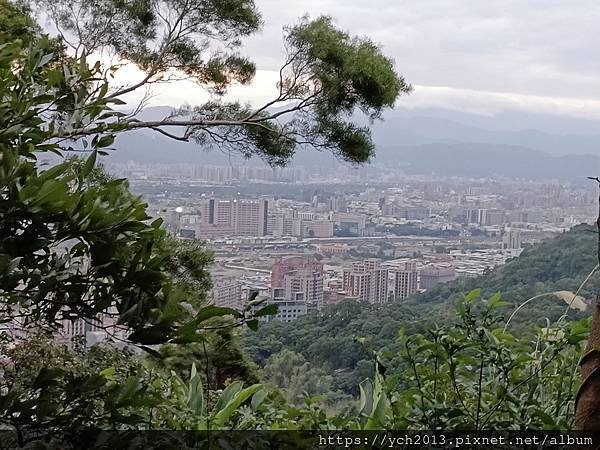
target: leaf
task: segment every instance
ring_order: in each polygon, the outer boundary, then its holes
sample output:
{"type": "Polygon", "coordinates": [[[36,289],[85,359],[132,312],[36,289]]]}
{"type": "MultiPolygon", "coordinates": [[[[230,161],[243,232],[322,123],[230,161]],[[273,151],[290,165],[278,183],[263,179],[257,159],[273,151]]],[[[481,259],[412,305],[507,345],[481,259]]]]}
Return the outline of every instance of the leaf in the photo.
{"type": "Polygon", "coordinates": [[[254,319],[247,321],[246,324],[252,331],[257,331],[258,329],[259,322],[257,319],[254,319]]]}
{"type": "Polygon", "coordinates": [[[385,392],[381,392],[373,412],[368,418],[364,428],[366,430],[381,430],[386,428],[387,416],[387,412],[389,408],[389,403],[385,392]]]}
{"type": "Polygon", "coordinates": [[[44,66],[53,59],[54,55],[53,53],[48,53],[50,54],[43,55],[40,60],[38,64],[38,68],[40,68],[44,66]]]}
{"type": "Polygon", "coordinates": [[[214,416],[218,411],[222,409],[233,399],[236,394],[242,390],[243,384],[241,381],[235,381],[226,387],[217,401],[213,409],[212,415],[214,416]]]}
{"type": "Polygon", "coordinates": [[[362,416],[370,416],[373,410],[373,393],[374,391],[372,382],[368,379],[364,379],[359,385],[360,394],[359,409],[359,414],[362,416]]]}
{"type": "Polygon", "coordinates": [[[108,83],[104,83],[101,87],[97,97],[101,99],[102,98],[107,94],[108,90],[108,83]]]}
{"type": "Polygon", "coordinates": [[[69,166],[68,164],[59,164],[55,166],[44,171],[40,173],[39,178],[41,180],[54,179],[60,176],[64,173],[65,173],[69,166]]]}
{"type": "Polygon", "coordinates": [[[115,139],[115,135],[107,135],[103,136],[98,140],[96,144],[96,148],[102,148],[107,147],[113,144],[115,139]]]}
{"type": "Polygon", "coordinates": [[[480,297],[481,294],[481,290],[479,289],[475,289],[471,291],[465,296],[465,301],[470,302],[471,302],[480,297]]]}
{"type": "Polygon", "coordinates": [[[193,363],[191,368],[190,379],[188,386],[188,398],[187,402],[190,409],[196,416],[202,416],[204,409],[204,396],[201,377],[197,373],[195,363],[193,363]]]}
{"type": "Polygon", "coordinates": [[[218,411],[213,417],[213,424],[218,427],[223,427],[233,412],[237,410],[241,405],[263,387],[262,384],[255,384],[239,392],[227,403],[225,407],[218,411]]]}
{"type": "Polygon", "coordinates": [[[106,377],[99,374],[90,376],[78,381],[78,386],[81,393],[97,391],[100,388],[105,385],[107,381],[107,377],[106,377]]]}
{"type": "Polygon", "coordinates": [[[488,300],[487,304],[488,310],[493,310],[501,307],[510,305],[510,303],[502,300],[501,293],[497,292],[488,300]]]}
{"type": "MultiPolygon", "coordinates": [[[[65,182],[57,180],[47,180],[36,193],[34,199],[35,203],[54,203],[58,201],[62,200],[67,196],[68,186],[65,182]]],[[[25,189],[20,192],[24,193],[25,189]]]]}
{"type": "Polygon", "coordinates": [[[251,407],[253,410],[257,410],[263,402],[267,396],[267,391],[264,389],[257,391],[252,397],[251,403],[251,407]]]}
{"type": "Polygon", "coordinates": [[[126,102],[116,97],[109,97],[111,98],[107,99],[107,104],[124,105],[126,104],[126,102]]]}
{"type": "Polygon", "coordinates": [[[163,357],[162,356],[159,351],[158,351],[147,346],[142,345],[138,347],[141,349],[152,356],[158,359],[160,359],[163,357]]]}
{"type": "Polygon", "coordinates": [[[169,337],[167,331],[162,327],[154,326],[150,326],[152,327],[142,328],[137,330],[128,336],[128,339],[134,342],[147,345],[154,345],[163,343],[167,341],[169,337]]]}
{"type": "Polygon", "coordinates": [[[101,376],[107,378],[112,378],[116,374],[116,370],[114,367],[110,367],[103,370],[98,374],[101,376]]]}
{"type": "Polygon", "coordinates": [[[364,429],[371,430],[384,429],[387,421],[387,414],[390,407],[386,394],[384,390],[383,367],[377,359],[376,364],[375,382],[373,389],[373,399],[374,407],[372,412],[367,419],[364,429]]]}
{"type": "Polygon", "coordinates": [[[120,385],[119,394],[117,404],[120,405],[124,405],[128,403],[131,403],[135,394],[141,387],[140,380],[138,376],[131,376],[126,380],[124,384],[120,385]]]}
{"type": "Polygon", "coordinates": [[[195,317],[194,320],[197,324],[198,323],[205,321],[211,318],[229,315],[233,315],[235,317],[239,317],[242,315],[239,311],[232,308],[213,306],[215,305],[211,305],[201,309],[195,317]]]}
{"type": "Polygon", "coordinates": [[[33,388],[41,388],[56,384],[58,379],[66,373],[63,369],[53,368],[49,368],[43,367],[38,374],[36,378],[33,383],[33,388]]]}
{"type": "Polygon", "coordinates": [[[95,165],[97,156],[97,151],[93,151],[87,159],[83,167],[82,172],[82,176],[86,177],[91,173],[95,165]]]}

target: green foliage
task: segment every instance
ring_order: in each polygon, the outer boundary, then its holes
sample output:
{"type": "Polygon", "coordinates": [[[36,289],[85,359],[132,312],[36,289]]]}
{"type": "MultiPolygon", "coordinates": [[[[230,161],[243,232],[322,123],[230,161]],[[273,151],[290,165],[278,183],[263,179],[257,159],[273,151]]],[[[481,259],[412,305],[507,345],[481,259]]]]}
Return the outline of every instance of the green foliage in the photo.
{"type": "Polygon", "coordinates": [[[277,355],[270,360],[265,371],[269,381],[290,388],[286,398],[276,389],[255,383],[245,388],[241,381],[232,381],[222,390],[208,389],[193,363],[190,375],[185,376],[149,365],[127,353],[110,347],[73,352],[44,339],[15,347],[7,352],[15,365],[5,367],[3,379],[5,387],[0,399],[2,421],[27,433],[32,431],[73,430],[80,426],[125,424],[133,428],[182,430],[231,429],[442,429],[446,430],[467,429],[571,429],[575,397],[578,385],[577,363],[587,336],[589,321],[574,322],[548,330],[539,329],[535,341],[519,339],[502,329],[503,321],[498,312],[503,303],[499,295],[483,301],[478,291],[474,291],[457,303],[457,324],[428,329],[424,334],[399,335],[398,342],[403,349],[400,356],[406,363],[406,370],[394,372],[385,367],[379,354],[373,354],[376,369],[374,379],[360,382],[360,403],[342,412],[324,407],[329,388],[322,373],[309,367],[300,355],[289,352],[277,355]],[[14,413],[37,404],[30,414],[20,414],[15,420],[14,413]],[[306,393],[299,394],[302,385],[306,393]]]}
{"type": "MultiPolygon", "coordinates": [[[[459,279],[451,282],[438,285],[424,293],[417,295],[411,303],[416,307],[443,314],[447,303],[477,288],[481,289],[482,295],[490,296],[497,292],[502,292],[504,297],[512,306],[503,308],[505,312],[512,310],[515,306],[536,295],[566,290],[576,292],[597,263],[596,246],[596,236],[589,225],[579,225],[569,231],[535,245],[526,247],[518,258],[511,259],[504,265],[480,277],[459,279]]],[[[518,334],[527,333],[531,334],[531,323],[543,324],[546,320],[555,321],[566,312],[566,304],[557,297],[551,295],[533,301],[519,312],[511,322],[511,326],[518,334]]],[[[600,288],[599,277],[592,277],[578,294],[585,298],[592,298],[600,288]]],[[[568,314],[570,318],[578,319],[588,315],[571,310],[568,314]]]]}
{"type": "Polygon", "coordinates": [[[197,430],[216,429],[223,429],[231,422],[231,418],[242,405],[250,401],[263,387],[259,384],[254,384],[244,389],[242,382],[238,381],[231,383],[223,390],[219,392],[213,404],[209,403],[208,392],[204,392],[201,378],[196,370],[196,366],[192,365],[188,383],[172,372],[170,379],[161,379],[163,392],[168,394],[169,398],[170,408],[162,408],[157,412],[154,420],[161,424],[164,420],[169,429],[197,430]],[[168,416],[175,410],[177,417],[168,416]]]}
{"type": "Polygon", "coordinates": [[[31,17],[29,9],[25,5],[19,4],[15,4],[8,0],[0,0],[0,43],[4,43],[16,40],[20,40],[26,46],[30,44],[33,37],[39,32],[39,28],[35,20],[31,17]]]}
{"type": "Polygon", "coordinates": [[[68,433],[82,427],[113,427],[118,424],[133,426],[140,424],[144,410],[157,403],[160,397],[145,388],[141,365],[129,351],[108,347],[78,348],[73,351],[47,337],[39,336],[22,343],[10,343],[3,351],[8,358],[3,361],[0,402],[0,421],[4,428],[15,429],[21,439],[34,436],[38,433],[68,433]]]}
{"type": "Polygon", "coordinates": [[[547,330],[539,329],[535,341],[517,338],[503,330],[502,316],[497,312],[503,303],[498,294],[487,300],[481,300],[479,291],[473,291],[457,304],[459,320],[457,325],[429,330],[426,335],[405,336],[401,339],[405,348],[405,356],[410,363],[409,388],[397,392],[394,407],[394,427],[420,429],[468,429],[473,430],[492,429],[572,429],[575,393],[579,382],[577,364],[587,336],[589,321],[574,322],[547,330]]]}
{"type": "Polygon", "coordinates": [[[54,435],[64,439],[86,427],[116,429],[125,427],[135,429],[174,429],[185,430],[224,429],[237,420],[238,410],[252,401],[256,407],[260,404],[260,395],[253,398],[263,387],[258,383],[245,388],[238,380],[220,391],[206,389],[194,364],[189,374],[182,378],[175,373],[150,367],[140,356],[128,350],[120,350],[112,346],[77,347],[73,350],[58,344],[51,338],[39,336],[22,343],[12,343],[3,350],[8,358],[3,361],[0,400],[0,425],[16,430],[21,439],[32,439],[40,435],[54,435]]]}
{"type": "MultiPolygon", "coordinates": [[[[47,151],[60,152],[59,144],[50,139],[54,125],[46,126],[43,112],[50,97],[66,104],[78,104],[82,95],[89,95],[87,80],[97,71],[78,61],[59,69],[47,65],[50,60],[44,52],[43,44],[23,55],[17,43],[0,46],[0,94],[2,99],[0,121],[0,178],[2,193],[0,200],[0,278],[3,320],[10,323],[17,314],[26,317],[26,323],[38,326],[57,327],[63,319],[94,322],[100,313],[110,312],[118,316],[118,324],[131,329],[130,340],[139,344],[152,345],[175,340],[180,343],[202,339],[199,329],[216,316],[233,315],[240,326],[252,315],[227,309],[206,313],[205,296],[211,282],[206,268],[212,257],[197,244],[180,244],[167,237],[160,220],[151,220],[146,211],[146,204],[129,192],[126,180],[110,178],[97,167],[97,155],[112,142],[112,135],[96,136],[84,145],[93,151],[85,160],[67,159],[45,170],[36,161],[36,155],[47,151]],[[21,66],[20,70],[12,70],[17,61],[21,66]]],[[[86,103],[86,117],[77,118],[85,123],[108,109],[105,89],[90,103],[86,103]]]]}
{"type": "Polygon", "coordinates": [[[312,367],[302,355],[289,350],[285,350],[272,356],[268,359],[263,371],[265,381],[275,388],[282,388],[288,404],[298,407],[303,405],[306,399],[323,396],[322,407],[326,410],[330,408],[338,409],[343,406],[340,402],[348,402],[351,398],[333,390],[333,377],[327,374],[324,370],[312,367]]]}
{"type": "Polygon", "coordinates": [[[36,335],[21,343],[8,342],[2,345],[2,352],[5,358],[3,378],[5,382],[10,384],[11,389],[25,393],[27,387],[38,375],[42,369],[53,371],[61,370],[64,376],[72,377],[96,375],[107,368],[111,370],[102,374],[104,376],[125,378],[136,373],[140,367],[139,361],[132,357],[133,353],[126,349],[120,349],[110,346],[95,346],[88,350],[78,342],[72,350],[64,345],[56,344],[51,336],[40,335],[36,335]]]}
{"type": "MultiPolygon", "coordinates": [[[[502,328],[505,322],[500,311],[504,304],[499,294],[484,300],[476,289],[458,301],[456,306],[457,322],[439,327],[431,327],[422,333],[400,333],[397,341],[401,349],[400,356],[404,363],[402,370],[392,370],[383,363],[384,356],[378,352],[372,354],[376,368],[374,376],[361,382],[358,409],[344,414],[326,415],[322,406],[312,409],[322,401],[321,397],[307,398],[302,408],[283,408],[276,398],[268,397],[254,419],[255,426],[269,428],[317,427],[321,429],[340,429],[491,430],[572,429],[575,395],[579,384],[578,363],[589,329],[589,320],[567,323],[548,329],[538,329],[534,340],[516,337],[502,328]]],[[[302,357],[285,350],[273,358],[265,368],[272,380],[285,384],[274,377],[306,370],[306,364],[302,357]],[[275,376],[271,361],[277,361],[275,376]]]]}
{"type": "Polygon", "coordinates": [[[108,141],[112,139],[109,133],[146,128],[183,141],[194,141],[204,146],[216,146],[222,150],[240,152],[244,157],[258,156],[272,165],[285,165],[298,148],[309,146],[321,150],[329,150],[344,160],[356,163],[368,161],[374,153],[369,127],[358,123],[361,115],[370,123],[381,118],[383,110],[393,107],[398,96],[410,92],[411,88],[395,71],[393,62],[369,39],[353,37],[337,29],[327,16],[310,21],[305,17],[298,26],[285,28],[286,60],[281,69],[277,97],[257,109],[237,102],[225,103],[221,97],[232,83],[250,83],[256,68],[251,61],[237,53],[241,38],[258,31],[260,19],[253,0],[166,0],[158,1],[138,0],[131,2],[104,0],[97,2],[62,0],[57,1],[35,0],[36,4],[52,18],[63,42],[70,47],[73,60],[84,66],[86,56],[107,49],[140,68],[144,74],[137,84],[112,90],[108,87],[117,67],[103,67],[99,62],[93,67],[95,76],[81,85],[77,96],[71,96],[77,103],[53,111],[58,118],[53,129],[53,137],[78,139],[97,134],[108,141]],[[201,106],[181,108],[158,122],[146,122],[132,115],[112,113],[108,116],[95,114],[106,110],[96,108],[89,114],[91,105],[102,99],[123,104],[122,96],[152,83],[178,76],[193,78],[202,87],[217,95],[212,100],[201,106]],[[173,127],[184,131],[181,136],[166,130],[173,127]]]}
{"type": "MultiPolygon", "coordinates": [[[[356,125],[350,119],[355,110],[359,110],[372,121],[380,117],[384,108],[392,107],[400,94],[409,92],[411,88],[404,80],[395,73],[392,61],[381,53],[378,47],[366,38],[354,38],[334,27],[330,17],[321,17],[310,22],[307,17],[299,25],[289,28],[286,40],[291,64],[306,68],[310,73],[310,80],[315,86],[310,95],[313,108],[306,114],[314,117],[314,123],[304,117],[298,120],[308,128],[308,133],[316,135],[322,147],[334,149],[341,158],[353,162],[366,162],[373,156],[374,148],[368,128],[356,125]]],[[[292,85],[292,89],[303,89],[292,85]]]]}
{"type": "Polygon", "coordinates": [[[265,367],[269,359],[281,352],[291,351],[302,355],[312,368],[323,370],[326,375],[333,377],[332,390],[358,396],[358,386],[365,378],[374,376],[373,362],[369,347],[380,352],[385,363],[391,371],[403,370],[405,364],[399,357],[401,348],[396,341],[398,331],[402,326],[408,334],[424,331],[429,321],[402,304],[386,305],[371,305],[348,301],[326,309],[322,316],[308,316],[302,317],[291,323],[271,322],[262,324],[256,333],[244,332],[244,341],[247,352],[259,366],[265,367]],[[357,337],[365,337],[365,343],[359,341],[357,337]]]}
{"type": "Polygon", "coordinates": [[[360,386],[361,390],[361,394],[360,405],[361,405],[360,414],[362,429],[369,430],[385,429],[389,424],[388,418],[391,412],[391,405],[386,392],[385,388],[383,375],[380,369],[380,362],[376,361],[375,379],[373,384],[370,380],[363,381],[360,386]]]}
{"type": "Polygon", "coordinates": [[[254,74],[254,65],[234,52],[210,52],[209,45],[212,39],[224,42],[223,48],[231,50],[241,45],[239,39],[256,31],[260,24],[260,17],[252,0],[203,0],[199,1],[171,0],[156,2],[145,0],[126,2],[120,0],[84,1],[56,1],[36,0],[38,6],[49,12],[68,42],[88,55],[104,48],[112,49],[119,57],[137,64],[142,70],[155,74],[164,73],[173,67],[222,93],[232,81],[248,82],[254,74]]]}
{"type": "Polygon", "coordinates": [[[195,364],[204,385],[212,389],[218,389],[222,388],[234,380],[239,380],[249,384],[254,384],[258,382],[259,378],[255,364],[250,361],[244,350],[237,332],[231,325],[231,321],[222,319],[213,323],[221,326],[217,329],[204,334],[202,342],[193,342],[186,345],[168,344],[162,346],[159,350],[160,358],[153,361],[156,366],[175,371],[178,375],[183,377],[189,370],[191,364],[195,364]]]}

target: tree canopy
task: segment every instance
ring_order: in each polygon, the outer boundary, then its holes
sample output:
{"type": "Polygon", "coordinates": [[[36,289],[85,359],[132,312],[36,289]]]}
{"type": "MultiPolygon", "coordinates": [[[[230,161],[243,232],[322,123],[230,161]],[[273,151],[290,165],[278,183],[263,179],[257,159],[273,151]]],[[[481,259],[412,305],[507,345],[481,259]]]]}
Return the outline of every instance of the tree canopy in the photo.
{"type": "Polygon", "coordinates": [[[87,77],[80,87],[86,92],[72,108],[51,108],[55,114],[51,137],[75,139],[117,131],[151,129],[175,139],[219,147],[226,151],[239,152],[246,157],[257,156],[274,165],[284,165],[298,148],[307,147],[331,151],[343,160],[358,163],[368,161],[375,153],[368,126],[359,123],[380,119],[384,110],[393,106],[399,96],[412,89],[396,71],[393,63],[370,39],[351,36],[336,28],[330,17],[303,18],[298,25],[285,27],[284,44],[286,57],[280,68],[275,98],[261,106],[223,101],[223,95],[233,83],[249,84],[255,73],[255,64],[239,53],[241,39],[257,31],[262,23],[253,0],[180,0],[123,2],[112,0],[96,2],[62,0],[56,1],[37,0],[35,4],[52,23],[75,61],[89,60],[104,51],[118,59],[119,63],[108,67],[98,62],[93,77],[87,77]],[[107,103],[121,103],[124,95],[154,85],[181,79],[191,79],[214,96],[205,104],[174,108],[171,114],[160,120],[146,121],[138,119],[136,111],[127,115],[103,116],[88,113],[85,104],[100,93],[107,103]],[[113,86],[111,78],[120,67],[130,64],[144,73],[139,81],[127,86],[113,86]]]}

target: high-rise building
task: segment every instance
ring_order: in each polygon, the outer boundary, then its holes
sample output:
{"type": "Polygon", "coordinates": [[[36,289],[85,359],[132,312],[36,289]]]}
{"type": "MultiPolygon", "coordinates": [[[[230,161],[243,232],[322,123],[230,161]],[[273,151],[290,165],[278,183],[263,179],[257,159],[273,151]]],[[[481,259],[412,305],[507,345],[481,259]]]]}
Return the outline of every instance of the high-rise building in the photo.
{"type": "Polygon", "coordinates": [[[439,264],[432,264],[422,268],[420,271],[420,279],[419,284],[420,288],[427,290],[440,283],[450,281],[455,279],[456,275],[454,267],[449,263],[443,263],[439,264]]]}
{"type": "Polygon", "coordinates": [[[502,240],[502,248],[512,250],[521,249],[521,238],[520,231],[512,228],[507,228],[504,233],[502,240]]]}
{"type": "Polygon", "coordinates": [[[328,207],[329,211],[338,212],[347,212],[347,203],[344,195],[339,194],[333,196],[328,199],[328,207]]]}
{"type": "Polygon", "coordinates": [[[499,210],[496,209],[492,210],[487,210],[486,217],[485,225],[491,226],[496,225],[501,225],[505,222],[506,216],[506,212],[503,210],[499,210]]]}
{"type": "Polygon", "coordinates": [[[287,258],[277,258],[272,268],[271,277],[271,301],[279,306],[278,314],[274,318],[278,320],[289,321],[294,320],[300,315],[306,314],[310,310],[320,310],[323,305],[323,265],[313,257],[298,256],[287,258]]]}
{"type": "Polygon", "coordinates": [[[294,236],[299,237],[302,233],[302,220],[295,218],[287,217],[282,214],[274,215],[270,220],[272,221],[271,230],[271,234],[276,237],[289,236],[294,236]]]}
{"type": "Polygon", "coordinates": [[[229,279],[227,280],[220,280],[214,283],[211,294],[214,305],[224,307],[232,308],[238,310],[242,310],[244,306],[242,298],[242,283],[236,279],[229,279]]]}
{"type": "Polygon", "coordinates": [[[343,289],[348,297],[371,303],[383,303],[387,302],[388,279],[388,269],[382,266],[378,260],[366,260],[361,262],[354,262],[350,267],[343,269],[343,289]]]}
{"type": "Polygon", "coordinates": [[[487,221],[487,215],[488,209],[483,209],[477,208],[475,209],[468,209],[464,210],[465,223],[470,224],[474,224],[485,225],[487,221]]]}
{"type": "Polygon", "coordinates": [[[265,199],[240,199],[226,200],[210,199],[206,203],[202,212],[202,222],[196,225],[196,236],[206,235],[210,236],[215,235],[228,236],[226,235],[247,236],[264,236],[268,234],[269,201],[265,199]]]}
{"type": "Polygon", "coordinates": [[[423,220],[429,218],[431,215],[431,209],[424,207],[405,207],[399,209],[397,216],[398,217],[406,218],[408,220],[423,220]]]}
{"type": "Polygon", "coordinates": [[[418,291],[418,272],[416,262],[412,261],[408,261],[406,262],[401,262],[390,265],[388,269],[391,276],[393,285],[392,286],[393,290],[392,293],[394,300],[399,300],[404,299],[418,291]]]}
{"type": "Polygon", "coordinates": [[[237,235],[264,236],[267,235],[268,209],[268,200],[257,200],[237,199],[232,201],[233,206],[232,211],[232,224],[236,234],[237,235]]]}

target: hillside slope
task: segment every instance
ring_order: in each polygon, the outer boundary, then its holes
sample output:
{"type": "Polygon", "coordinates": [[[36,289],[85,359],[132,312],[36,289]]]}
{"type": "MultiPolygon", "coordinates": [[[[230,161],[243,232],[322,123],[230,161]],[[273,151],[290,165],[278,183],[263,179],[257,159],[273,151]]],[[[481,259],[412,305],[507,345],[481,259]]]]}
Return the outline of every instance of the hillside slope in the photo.
{"type": "MultiPolygon", "coordinates": [[[[399,351],[396,341],[400,329],[409,334],[422,331],[426,326],[455,318],[453,300],[479,287],[484,297],[500,291],[504,299],[514,305],[506,308],[507,315],[514,307],[532,296],[546,292],[565,291],[575,292],[581,283],[596,264],[596,235],[592,226],[581,225],[548,241],[526,248],[520,256],[488,274],[472,279],[462,279],[440,285],[425,293],[417,295],[404,302],[380,306],[348,302],[329,308],[320,316],[306,316],[292,323],[272,322],[262,325],[257,332],[245,332],[245,349],[258,365],[264,366],[269,357],[283,350],[290,350],[300,354],[314,367],[321,368],[334,377],[334,388],[353,394],[360,380],[370,375],[373,368],[369,348],[383,352],[391,366],[400,368],[399,351]],[[363,337],[366,344],[356,340],[363,337]]],[[[512,325],[514,332],[528,334],[534,331],[536,325],[545,326],[546,320],[555,321],[566,311],[565,302],[557,296],[548,296],[531,302],[516,315],[512,325]]],[[[600,274],[596,274],[579,295],[589,299],[600,287],[600,274]]],[[[570,317],[584,317],[587,313],[571,310],[570,317]]]]}

